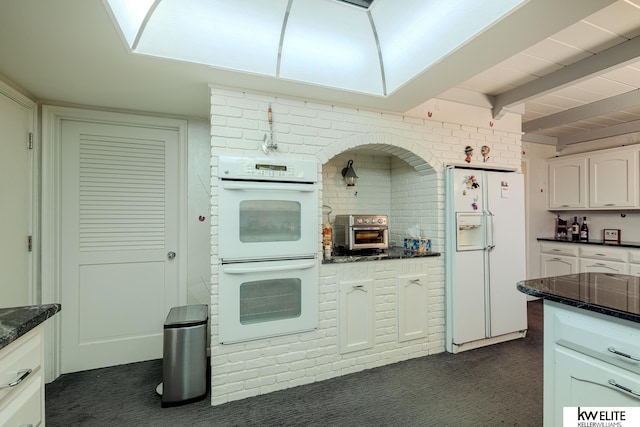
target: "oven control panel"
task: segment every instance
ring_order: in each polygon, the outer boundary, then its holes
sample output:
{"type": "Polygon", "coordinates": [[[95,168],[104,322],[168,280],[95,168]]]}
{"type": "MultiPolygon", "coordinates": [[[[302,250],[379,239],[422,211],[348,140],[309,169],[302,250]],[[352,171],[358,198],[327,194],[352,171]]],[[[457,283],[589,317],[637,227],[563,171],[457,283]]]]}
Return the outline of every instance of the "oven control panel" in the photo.
{"type": "Polygon", "coordinates": [[[275,181],[317,182],[317,162],[309,160],[286,158],[270,158],[250,157],[228,156],[219,156],[218,169],[220,179],[230,179],[275,181]]]}

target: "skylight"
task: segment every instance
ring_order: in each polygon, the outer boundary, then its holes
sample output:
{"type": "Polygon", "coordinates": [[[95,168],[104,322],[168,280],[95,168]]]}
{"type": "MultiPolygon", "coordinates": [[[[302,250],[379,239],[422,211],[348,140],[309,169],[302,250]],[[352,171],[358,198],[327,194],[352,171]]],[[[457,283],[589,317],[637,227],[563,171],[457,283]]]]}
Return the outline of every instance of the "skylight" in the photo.
{"type": "Polygon", "coordinates": [[[373,2],[373,0],[337,0],[339,1],[368,9],[371,5],[373,2]]]}
{"type": "Polygon", "coordinates": [[[187,8],[184,0],[103,0],[118,26],[127,45],[133,53],[204,64],[215,67],[373,95],[385,96],[397,89],[445,56],[470,40],[528,0],[504,0],[493,2],[470,0],[427,1],[423,0],[296,0],[190,0],[187,8]]]}

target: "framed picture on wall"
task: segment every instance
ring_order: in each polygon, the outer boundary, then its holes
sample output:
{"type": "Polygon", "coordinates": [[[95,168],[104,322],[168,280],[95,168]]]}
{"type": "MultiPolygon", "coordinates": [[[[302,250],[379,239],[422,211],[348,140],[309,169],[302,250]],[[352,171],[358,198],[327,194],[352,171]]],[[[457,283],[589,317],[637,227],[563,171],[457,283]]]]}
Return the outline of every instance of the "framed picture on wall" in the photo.
{"type": "Polygon", "coordinates": [[[604,229],[603,232],[603,241],[606,243],[620,243],[621,233],[620,229],[604,229]]]}

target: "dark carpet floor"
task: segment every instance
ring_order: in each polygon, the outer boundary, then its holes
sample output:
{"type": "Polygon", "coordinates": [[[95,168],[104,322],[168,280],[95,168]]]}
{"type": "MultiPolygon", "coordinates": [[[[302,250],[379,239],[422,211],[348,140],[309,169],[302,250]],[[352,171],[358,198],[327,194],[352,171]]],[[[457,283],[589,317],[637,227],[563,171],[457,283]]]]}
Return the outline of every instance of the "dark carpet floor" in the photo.
{"type": "Polygon", "coordinates": [[[161,359],[64,375],[46,386],[46,422],[49,427],[65,426],[542,426],[542,388],[543,336],[542,301],[528,302],[529,332],[525,338],[453,355],[446,353],[415,359],[315,383],[212,407],[208,395],[205,400],[178,407],[161,408],[161,399],[154,391],[162,376],[161,359]]]}

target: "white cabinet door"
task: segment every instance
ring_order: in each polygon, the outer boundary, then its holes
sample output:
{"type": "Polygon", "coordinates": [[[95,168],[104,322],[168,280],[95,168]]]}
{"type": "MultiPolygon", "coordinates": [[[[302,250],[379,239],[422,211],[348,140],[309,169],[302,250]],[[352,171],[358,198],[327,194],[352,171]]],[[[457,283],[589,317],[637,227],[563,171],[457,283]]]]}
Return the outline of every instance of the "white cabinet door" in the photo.
{"type": "Polygon", "coordinates": [[[609,261],[590,259],[580,258],[580,272],[585,273],[589,273],[598,272],[602,273],[623,274],[627,274],[627,264],[623,262],[609,261]]]}
{"type": "Polygon", "coordinates": [[[633,276],[640,277],[640,264],[629,264],[629,270],[628,274],[633,276]]]}
{"type": "Polygon", "coordinates": [[[340,291],[339,300],[339,341],[340,353],[345,353],[372,348],[374,344],[374,280],[363,280],[359,281],[342,282],[339,286],[340,291]]]}
{"type": "Polygon", "coordinates": [[[555,159],[549,161],[549,198],[548,205],[549,209],[559,209],[582,208],[587,207],[587,158],[585,157],[579,157],[577,158],[563,159],[559,160],[555,159]]]}
{"type": "Polygon", "coordinates": [[[596,208],[631,207],[638,207],[638,150],[625,150],[596,155],[591,155],[589,162],[589,207],[596,208]]]}
{"type": "Polygon", "coordinates": [[[541,269],[540,273],[541,277],[546,277],[564,275],[577,273],[578,269],[578,257],[562,256],[547,254],[540,254],[540,265],[541,269]]]}
{"type": "Polygon", "coordinates": [[[640,393],[640,376],[568,349],[557,346],[555,350],[555,401],[553,405],[554,409],[548,412],[545,407],[545,425],[562,425],[562,408],[582,406],[587,407],[627,407],[640,405],[640,398],[631,393],[640,393]],[[546,419],[548,414],[553,419],[546,419]]]}
{"type": "Polygon", "coordinates": [[[410,276],[399,276],[397,282],[397,309],[398,331],[398,342],[402,342],[427,336],[427,323],[428,319],[427,302],[427,275],[412,275],[410,276]]]}

